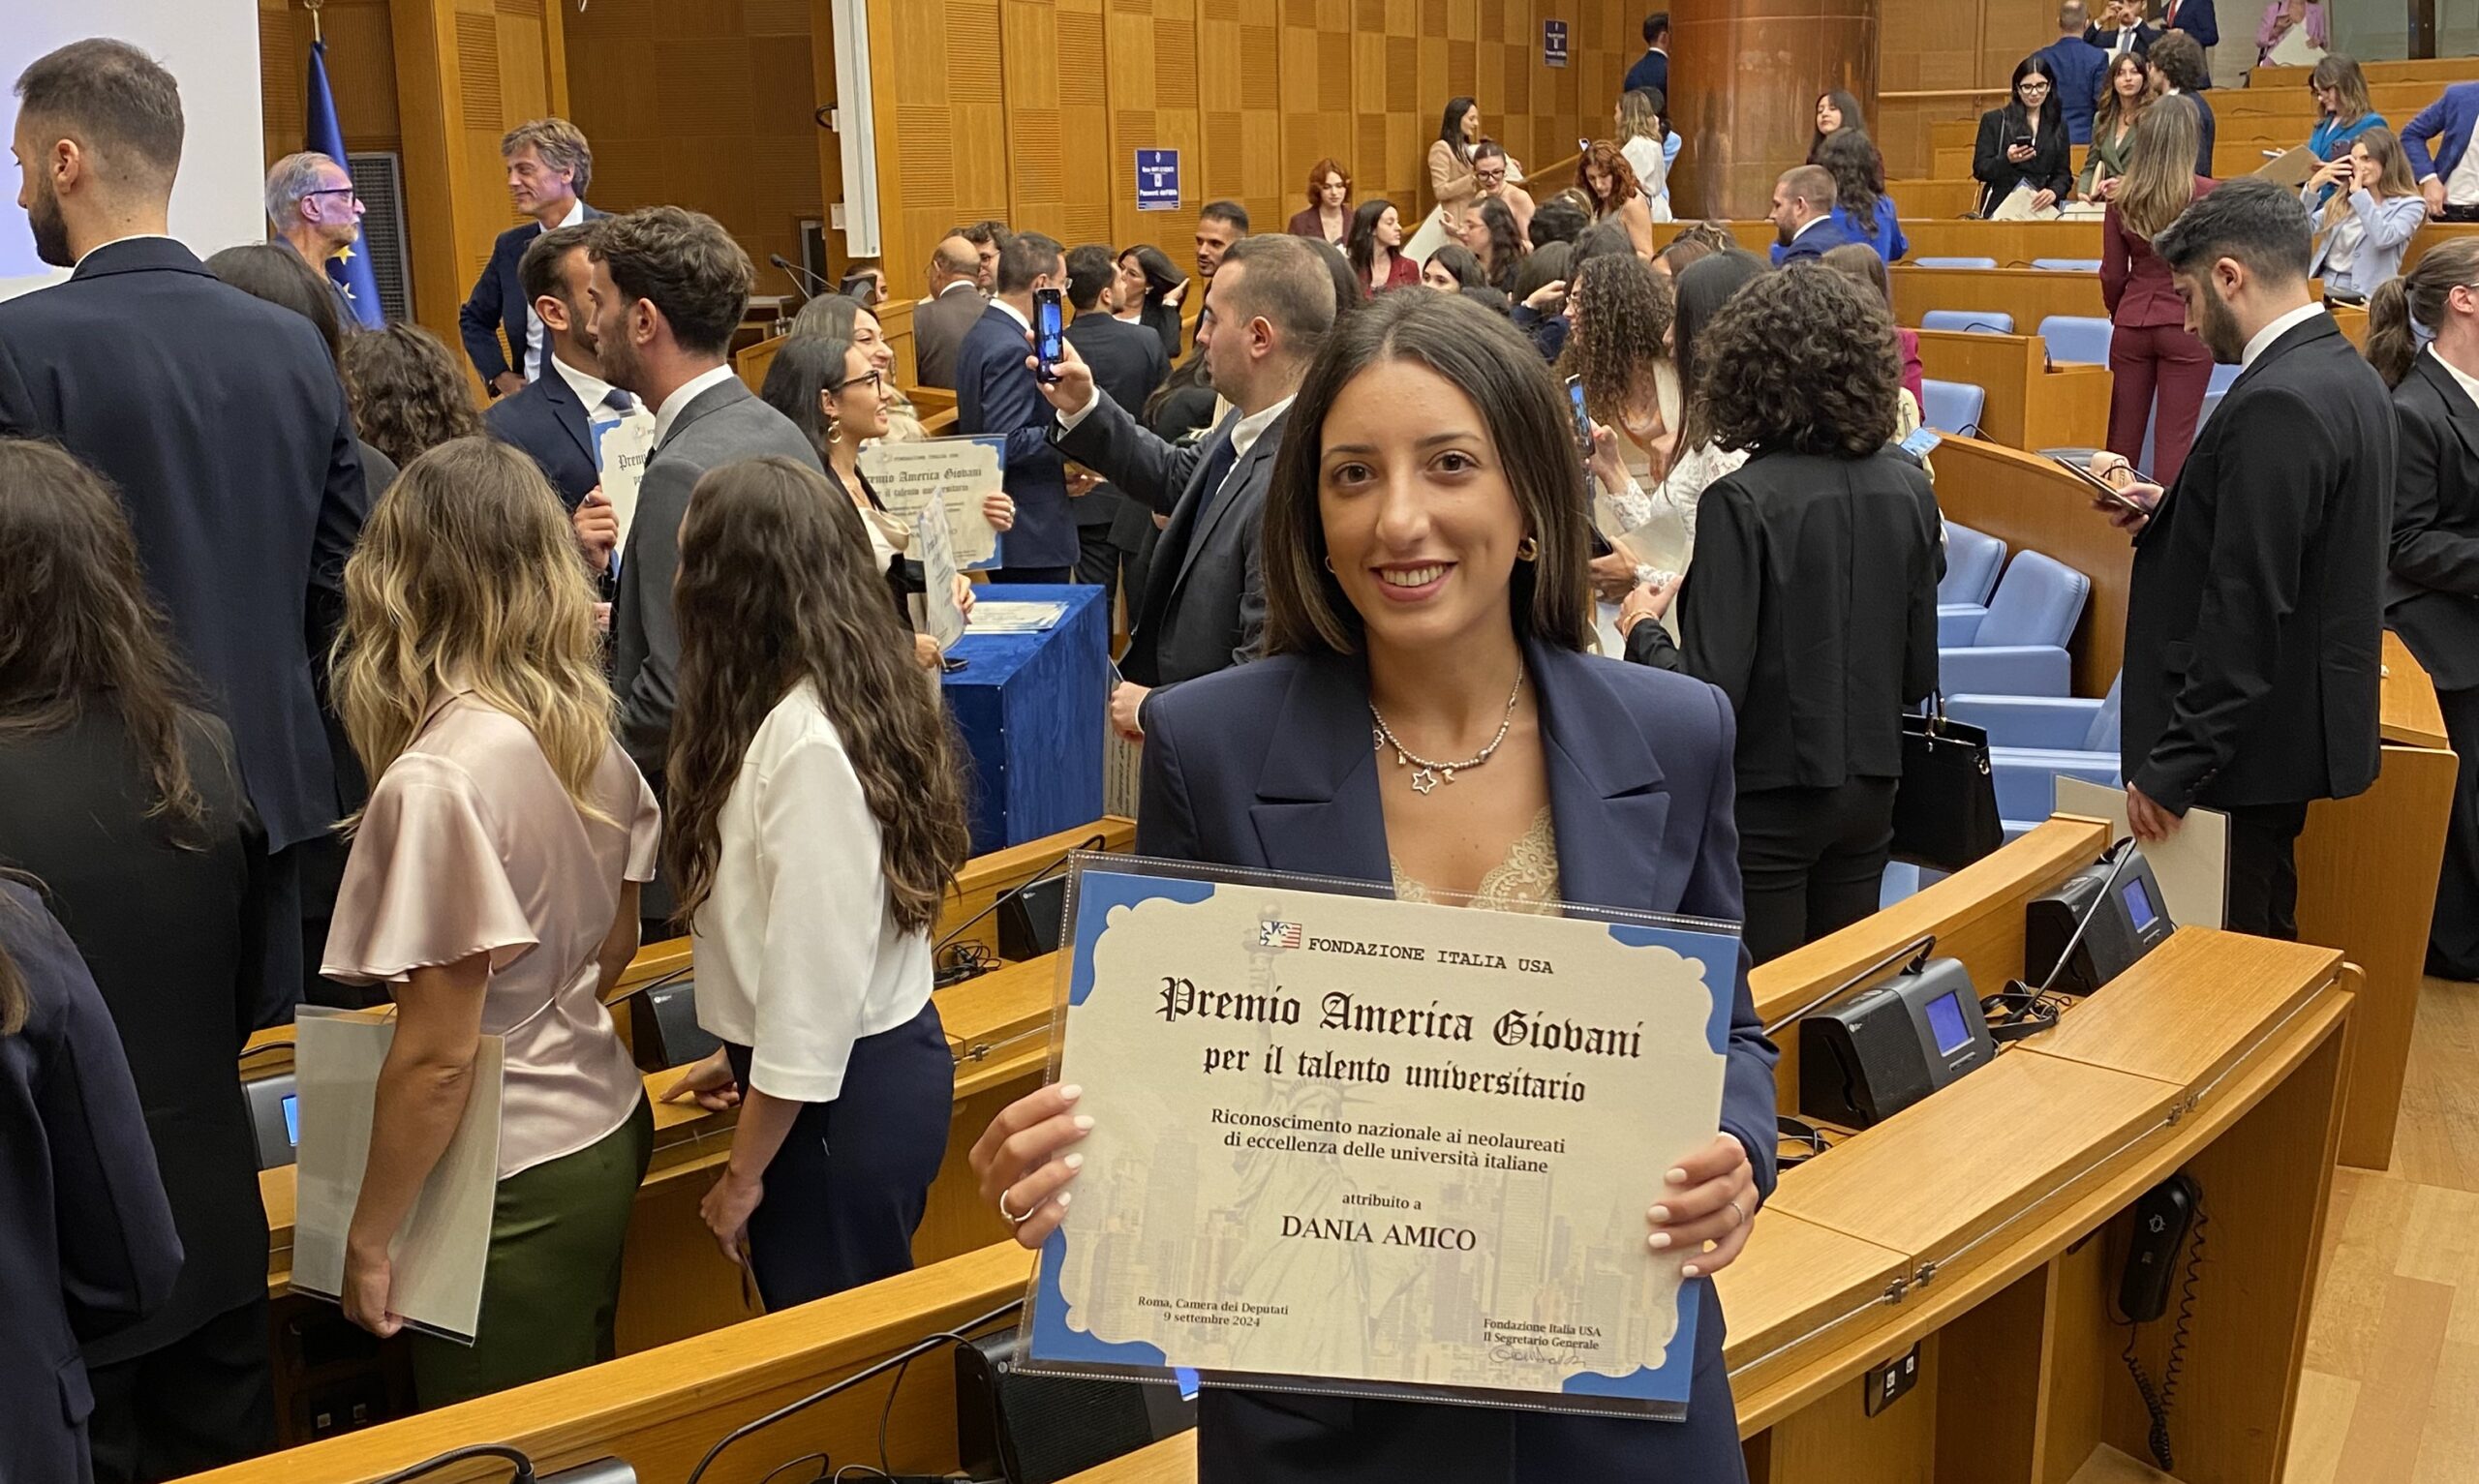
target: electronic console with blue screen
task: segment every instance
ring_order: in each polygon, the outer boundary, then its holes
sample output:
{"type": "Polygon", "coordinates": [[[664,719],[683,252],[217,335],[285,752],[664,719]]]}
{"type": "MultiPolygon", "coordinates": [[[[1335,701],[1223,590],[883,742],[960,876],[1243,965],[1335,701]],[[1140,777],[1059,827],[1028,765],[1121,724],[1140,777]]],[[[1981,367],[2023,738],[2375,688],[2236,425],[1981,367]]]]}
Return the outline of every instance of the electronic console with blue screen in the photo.
{"type": "Polygon", "coordinates": [[[1968,972],[1958,959],[1933,957],[1915,972],[1905,971],[1800,1022],[1800,1112],[1855,1129],[1886,1118],[1993,1059],[1996,1048],[1968,972]]]}

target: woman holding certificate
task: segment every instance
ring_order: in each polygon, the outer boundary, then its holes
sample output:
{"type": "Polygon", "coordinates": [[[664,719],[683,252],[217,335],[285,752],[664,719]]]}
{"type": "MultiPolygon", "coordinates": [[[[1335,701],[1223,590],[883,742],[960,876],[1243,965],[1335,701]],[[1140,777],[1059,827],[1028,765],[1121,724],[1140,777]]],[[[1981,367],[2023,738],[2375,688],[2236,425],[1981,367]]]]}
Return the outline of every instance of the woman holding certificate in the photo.
{"type": "Polygon", "coordinates": [[[368,1162],[347,1236],[342,1300],[347,1317],[383,1337],[396,1332],[389,1246],[475,1096],[501,1101],[496,1196],[477,1328],[473,1346],[413,1335],[414,1386],[424,1408],[445,1405],[611,1358],[624,1237],[652,1148],[653,1122],[640,1078],[601,1001],[638,948],[638,884],[652,878],[661,817],[648,786],[612,738],[612,693],[603,677],[593,594],[564,506],[533,460],[508,445],[478,437],[451,440],[411,461],[376,506],[345,572],[347,615],[333,669],[336,707],[375,787],[354,831],[321,973],[345,983],[387,985],[397,1005],[396,1029],[376,1087],[368,1162]],[[501,1086],[475,1087],[478,1036],[502,1038],[501,1086]]]}
{"type": "Polygon", "coordinates": [[[954,1066],[932,998],[933,916],[969,848],[960,772],[938,696],[912,665],[854,507],[813,471],[780,457],[728,465],[700,480],[683,526],[674,601],[682,637],[679,715],[665,771],[671,818],[665,849],[682,917],[692,924],[699,1023],[725,1045],[665,1094],[740,1109],[725,1172],[704,1198],[701,1214],[728,1257],[746,1262],[772,1311],[910,1270],[912,1237],[945,1150],[954,1066]]]}
{"type": "MultiPolygon", "coordinates": [[[[1393,295],[1340,322],[1295,402],[1264,524],[1269,658],[1159,692],[1147,705],[1141,855],[1390,883],[1400,899],[1465,897],[1503,909],[1553,910],[1559,902],[1737,921],[1741,907],[1732,815],[1733,721],[1718,691],[1684,677],[1589,656],[1588,526],[1571,422],[1557,386],[1511,325],[1457,295],[1393,295]]],[[[1709,1274],[1735,1258],[1774,1172],[1773,1052],[1747,995],[1743,953],[1731,995],[1720,1133],[1668,1168],[1640,1169],[1647,1263],[1684,1257],[1679,1304],[1699,1305],[1691,1395],[1683,1422],[1216,1388],[1206,1393],[1199,1427],[1201,1481],[1739,1479],[1743,1471],[1709,1274]]],[[[981,1190],[1036,1248],[1063,1219],[1081,1164],[1080,1088],[1054,1085],[1008,1107],[974,1147],[981,1190]]]]}

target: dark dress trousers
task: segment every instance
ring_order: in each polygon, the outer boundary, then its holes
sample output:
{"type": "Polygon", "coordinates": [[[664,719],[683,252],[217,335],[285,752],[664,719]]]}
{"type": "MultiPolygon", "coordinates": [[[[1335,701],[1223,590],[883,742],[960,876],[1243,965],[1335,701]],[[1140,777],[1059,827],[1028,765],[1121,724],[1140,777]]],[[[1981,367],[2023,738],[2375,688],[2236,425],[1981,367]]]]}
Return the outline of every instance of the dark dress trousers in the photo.
{"type": "MultiPolygon", "coordinates": [[[[462,343],[487,389],[499,375],[513,371],[532,379],[547,368],[526,365],[530,302],[523,291],[519,272],[523,253],[543,230],[538,222],[527,221],[505,230],[495,239],[491,256],[458,313],[462,343]]],[[[585,205],[583,216],[589,221],[604,214],[585,205]]],[[[547,332],[540,355],[549,354],[547,332]]]]}
{"type": "Polygon", "coordinates": [[[1063,461],[1047,437],[1056,417],[1025,362],[1030,353],[1026,328],[1001,307],[992,303],[967,333],[959,353],[957,367],[958,433],[1004,437],[1003,486],[1016,502],[1016,524],[1001,539],[1002,567],[996,580],[1065,583],[1070,578],[1081,549],[1066,495],[1063,461]]]}
{"type": "MultiPolygon", "coordinates": [[[[1138,852],[1170,859],[1390,883],[1391,873],[1362,662],[1352,656],[1284,655],[1201,679],[1148,701],[1138,852]]],[[[1731,765],[1734,720],[1715,689],[1675,675],[1530,644],[1525,662],[1538,700],[1563,898],[1591,905],[1737,921],[1740,912],[1731,765]]],[[[1394,1484],[1409,1479],[1523,1484],[1638,1479],[1726,1484],[1745,1477],[1723,1351],[1723,1317],[1709,1278],[1681,1288],[1698,1306],[1693,1388],[1685,1422],[1668,1423],[1428,1404],[1209,1389],[1201,1401],[1199,1484],[1394,1484]]],[[[1743,956],[1731,1015],[1721,1127],[1746,1144],[1761,1199],[1775,1176],[1774,1047],[1765,1040],[1749,995],[1743,956]]]]}
{"type": "Polygon", "coordinates": [[[39,1484],[80,1484],[91,1476],[86,1424],[93,1405],[80,1348],[128,1326],[166,1303],[182,1265],[182,1254],[119,1035],[75,946],[31,890],[0,880],[0,946],[26,981],[31,1004],[24,1027],[0,1045],[0,1479],[39,1484]]]}
{"type": "Polygon", "coordinates": [[[990,300],[968,282],[959,282],[928,301],[917,303],[912,313],[916,384],[952,390],[957,387],[956,360],[964,337],[987,308],[990,300]]]}
{"type": "Polygon", "coordinates": [[[1055,431],[1060,449],[1112,480],[1130,496],[1170,516],[1148,561],[1142,610],[1132,622],[1129,648],[1119,663],[1126,680],[1147,686],[1170,685],[1248,661],[1260,648],[1266,614],[1261,541],[1262,515],[1287,418],[1275,417],[1242,458],[1236,457],[1232,432],[1241,417],[1235,409],[1210,436],[1192,445],[1170,444],[1147,430],[1107,395],[1072,431],[1055,431]]]}
{"type": "Polygon", "coordinates": [[[1656,621],[1638,621],[1628,634],[1629,659],[1684,672],[1720,687],[1737,716],[1737,810],[1749,949],[1760,963],[1875,912],[1891,840],[1893,795],[1902,772],[1901,712],[1935,690],[1938,675],[1936,587],[1943,568],[1938,507],[1926,474],[1897,450],[1885,449],[1857,460],[1763,450],[1702,496],[1695,554],[1677,600],[1682,651],[1656,621]]]}
{"type": "Polygon", "coordinates": [[[1973,174],[1982,185],[1979,209],[1984,216],[1993,213],[2018,186],[2027,185],[2033,191],[2050,190],[2061,203],[2070,198],[2073,183],[2070,140],[2063,125],[2053,131],[2028,126],[2008,107],[2002,106],[1982,113],[1975,137],[1973,174]],[[2033,137],[2035,158],[2019,165],[2008,158],[2007,149],[2025,134],[2033,137]]]}
{"type": "Polygon", "coordinates": [[[2479,980],[2479,408],[2432,351],[2421,355],[2393,394],[2400,438],[2386,597],[2388,621],[2434,682],[2460,769],[2427,954],[2428,973],[2459,980],[2479,980]]]}
{"type": "Polygon", "coordinates": [[[2128,783],[2174,815],[2198,803],[2232,814],[2227,921],[2232,929],[2295,939],[2293,843],[2311,799],[2351,797],[2377,775],[2381,599],[2398,456],[2393,406],[2380,379],[2323,312],[2290,327],[2240,375],[2200,433],[2178,480],[2134,542],[2123,672],[2122,769],[2128,783]]]}
{"type": "MultiPolygon", "coordinates": [[[[1098,387],[1121,408],[1140,408],[1168,374],[1168,361],[1157,337],[1137,324],[1121,321],[1098,309],[1077,315],[1064,333],[1087,365],[1098,387]]],[[[1108,587],[1115,602],[1123,555],[1141,543],[1142,529],[1132,524],[1129,506],[1136,504],[1107,482],[1070,502],[1080,538],[1079,580],[1108,587]]],[[[1149,522],[1149,509],[1136,513],[1149,522]]]]}
{"type": "Polygon", "coordinates": [[[571,513],[601,480],[591,425],[591,410],[583,406],[565,378],[554,368],[515,394],[502,398],[485,411],[485,424],[490,435],[524,451],[536,461],[571,513]]]}
{"type": "Polygon", "coordinates": [[[101,1477],[174,1477],[247,1459],[274,1445],[274,1411],[265,1318],[267,1238],[254,1137],[235,1061],[251,1029],[263,1020],[268,949],[298,930],[273,916],[263,839],[229,762],[230,741],[221,724],[202,715],[184,735],[184,752],[205,817],[193,835],[148,814],[156,800],[145,762],[111,702],[95,696],[69,727],[0,741],[0,863],[39,878],[98,985],[125,1049],[186,1260],[168,1299],[144,1321],[86,1347],[98,1403],[92,1443],[101,1477]],[[248,1313],[252,1348],[236,1366],[209,1337],[207,1360],[194,1364],[193,1341],[222,1316],[248,1313]],[[155,1393],[134,1408],[117,1381],[144,1356],[155,1393]],[[143,911],[142,928],[132,929],[132,906],[143,911]]]}
{"type": "Polygon", "coordinates": [[[313,676],[342,612],[341,571],[367,511],[364,478],[342,388],[323,342],[303,318],[220,282],[178,241],[147,236],[109,244],[90,252],[67,282],[0,303],[0,355],[16,375],[0,377],[0,434],[53,438],[114,482],[127,508],[150,591],[167,612],[171,635],[233,734],[241,775],[275,851],[326,833],[344,811],[313,676]]]}

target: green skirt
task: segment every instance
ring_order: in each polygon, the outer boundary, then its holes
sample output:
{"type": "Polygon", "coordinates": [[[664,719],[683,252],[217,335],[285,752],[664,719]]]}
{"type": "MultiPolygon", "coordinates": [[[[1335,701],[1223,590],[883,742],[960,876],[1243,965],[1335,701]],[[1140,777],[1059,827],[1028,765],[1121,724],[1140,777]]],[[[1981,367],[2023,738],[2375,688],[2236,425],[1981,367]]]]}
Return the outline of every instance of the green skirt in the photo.
{"type": "Polygon", "coordinates": [[[613,1358],[615,1320],[625,1238],[652,1149],[653,1114],[642,1097],[627,1121],[595,1143],[500,1181],[496,1193],[492,1232],[474,1344],[468,1346],[419,1333],[411,1337],[416,1401],[426,1409],[482,1396],[613,1358]]]}

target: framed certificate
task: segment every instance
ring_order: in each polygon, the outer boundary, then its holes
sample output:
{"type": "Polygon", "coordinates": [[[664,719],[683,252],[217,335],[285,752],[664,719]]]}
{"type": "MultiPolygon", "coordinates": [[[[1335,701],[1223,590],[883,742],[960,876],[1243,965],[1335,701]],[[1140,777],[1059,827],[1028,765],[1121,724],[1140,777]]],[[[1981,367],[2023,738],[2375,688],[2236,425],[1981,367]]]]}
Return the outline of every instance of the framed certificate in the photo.
{"type": "Polygon", "coordinates": [[[1731,925],[1553,905],[1547,915],[1391,899],[1369,885],[1091,855],[1073,863],[1052,1075],[1084,1088],[1078,1109],[1095,1120],[1065,1221],[1042,1250],[1024,1319],[1024,1370],[1149,1377],[1191,1367],[1211,1384],[1672,1418],[1683,1416],[1694,1366],[1696,1303],[1681,1303],[1683,1251],[1652,1252],[1645,1219],[1668,1167],[1715,1135],[1740,944],[1731,925]]]}
{"type": "Polygon", "coordinates": [[[959,568],[981,568],[997,564],[999,536],[981,512],[985,497],[1002,492],[1005,439],[995,436],[958,436],[906,441],[877,440],[861,449],[858,465],[889,510],[910,527],[928,501],[936,497],[945,502],[954,557],[959,568]]]}

